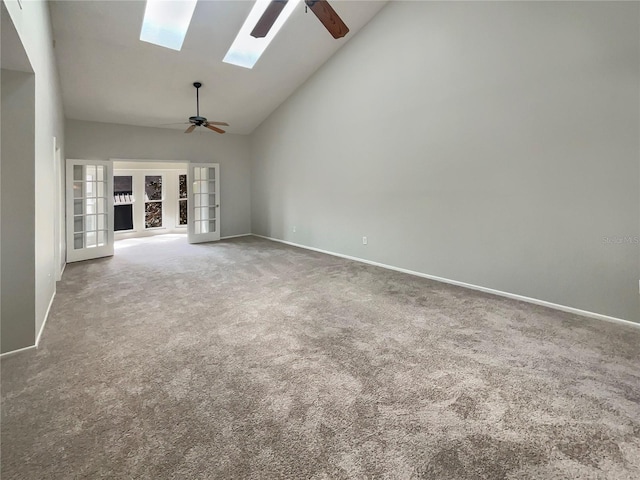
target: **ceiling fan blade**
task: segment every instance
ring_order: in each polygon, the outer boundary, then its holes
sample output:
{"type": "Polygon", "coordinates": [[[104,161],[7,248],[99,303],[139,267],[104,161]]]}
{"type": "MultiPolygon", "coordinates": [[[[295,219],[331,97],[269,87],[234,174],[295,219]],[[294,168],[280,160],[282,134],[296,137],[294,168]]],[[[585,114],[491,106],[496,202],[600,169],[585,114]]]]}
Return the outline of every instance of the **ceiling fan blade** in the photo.
{"type": "Polygon", "coordinates": [[[286,5],[288,0],[273,0],[267,7],[254,28],[250,35],[256,38],[261,38],[266,36],[280,14],[286,5]]]}
{"type": "Polygon", "coordinates": [[[192,125],[190,126],[186,129],[184,133],[191,133],[196,127],[196,125],[192,125]]]}
{"type": "Polygon", "coordinates": [[[208,124],[207,125],[203,125],[207,128],[221,134],[225,133],[225,131],[212,125],[208,124]]]}
{"type": "Polygon", "coordinates": [[[343,37],[349,32],[349,29],[335,11],[326,0],[305,0],[306,5],[310,8],[320,21],[331,34],[336,39],[343,37]]]}
{"type": "Polygon", "coordinates": [[[229,126],[229,124],[225,122],[208,121],[207,124],[210,125],[228,126],[229,126]]]}

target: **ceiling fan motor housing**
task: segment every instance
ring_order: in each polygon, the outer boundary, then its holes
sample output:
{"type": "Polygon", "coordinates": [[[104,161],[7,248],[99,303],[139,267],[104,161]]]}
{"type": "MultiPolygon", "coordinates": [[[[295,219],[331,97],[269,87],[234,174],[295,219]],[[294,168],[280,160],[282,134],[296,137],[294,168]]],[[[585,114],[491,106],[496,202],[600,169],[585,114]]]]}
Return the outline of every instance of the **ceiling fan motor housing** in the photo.
{"type": "Polygon", "coordinates": [[[191,116],[193,117],[189,117],[189,122],[198,126],[202,126],[203,124],[207,122],[207,120],[205,117],[199,116],[191,116]]]}

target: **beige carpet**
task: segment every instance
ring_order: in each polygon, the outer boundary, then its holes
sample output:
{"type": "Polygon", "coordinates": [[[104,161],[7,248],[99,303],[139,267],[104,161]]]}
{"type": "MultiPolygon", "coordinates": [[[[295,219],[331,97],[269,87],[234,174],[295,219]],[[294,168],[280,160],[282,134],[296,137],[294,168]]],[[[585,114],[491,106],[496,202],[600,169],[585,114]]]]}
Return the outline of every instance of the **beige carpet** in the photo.
{"type": "Polygon", "coordinates": [[[250,237],[209,244],[188,246],[182,237],[122,243],[115,257],[67,266],[39,349],[2,361],[1,479],[133,478],[138,479],[376,479],[640,479],[640,329],[578,317],[250,237]]]}

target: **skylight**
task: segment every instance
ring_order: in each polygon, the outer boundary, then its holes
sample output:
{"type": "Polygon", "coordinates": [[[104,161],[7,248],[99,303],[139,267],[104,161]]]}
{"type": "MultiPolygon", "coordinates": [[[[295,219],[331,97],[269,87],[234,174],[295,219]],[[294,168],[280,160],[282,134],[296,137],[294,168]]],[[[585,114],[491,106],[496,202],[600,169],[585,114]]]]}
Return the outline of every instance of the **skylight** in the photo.
{"type": "Polygon", "coordinates": [[[298,4],[300,0],[289,0],[285,7],[271,28],[268,34],[263,38],[254,38],[250,34],[267,7],[271,2],[271,0],[257,0],[226,55],[223,60],[223,62],[246,68],[251,69],[256,63],[298,4]]]}
{"type": "Polygon", "coordinates": [[[183,42],[191,20],[197,1],[198,0],[147,0],[146,5],[144,18],[140,35],[140,40],[178,51],[181,50],[183,42]]]}

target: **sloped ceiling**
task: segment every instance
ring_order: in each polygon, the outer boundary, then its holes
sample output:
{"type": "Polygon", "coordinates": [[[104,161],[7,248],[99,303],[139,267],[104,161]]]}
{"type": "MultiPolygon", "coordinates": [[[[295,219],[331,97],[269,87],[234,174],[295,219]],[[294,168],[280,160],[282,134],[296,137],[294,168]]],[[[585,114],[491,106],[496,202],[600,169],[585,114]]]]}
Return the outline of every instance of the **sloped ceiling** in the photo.
{"type": "Polygon", "coordinates": [[[276,108],[346,42],[353,38],[386,3],[382,1],[346,1],[332,0],[331,4],[349,27],[351,32],[343,39],[335,40],[310,11],[305,15],[304,3],[300,4],[252,70],[226,64],[221,61],[253,5],[254,1],[199,1],[182,49],[178,52],[139,41],[139,34],[145,7],[145,1],[55,1],[50,3],[57,60],[60,72],[66,117],[72,119],[145,126],[160,126],[168,128],[185,128],[180,125],[163,125],[186,121],[188,117],[195,114],[195,90],[191,84],[195,81],[202,81],[200,113],[211,120],[227,121],[231,126],[226,129],[229,133],[249,134],[276,108]]]}

